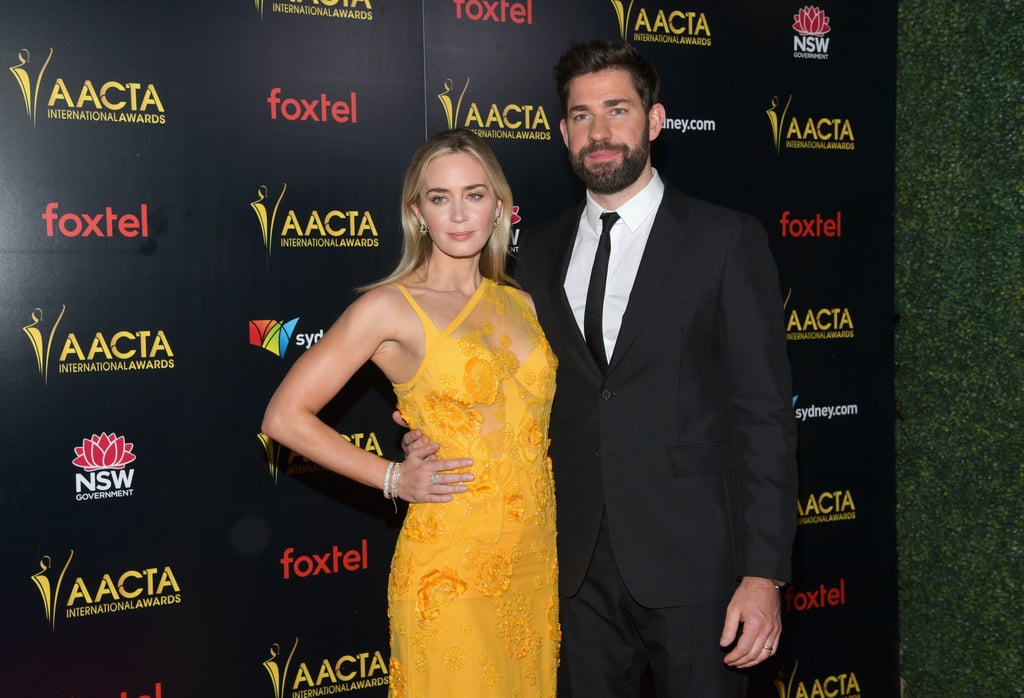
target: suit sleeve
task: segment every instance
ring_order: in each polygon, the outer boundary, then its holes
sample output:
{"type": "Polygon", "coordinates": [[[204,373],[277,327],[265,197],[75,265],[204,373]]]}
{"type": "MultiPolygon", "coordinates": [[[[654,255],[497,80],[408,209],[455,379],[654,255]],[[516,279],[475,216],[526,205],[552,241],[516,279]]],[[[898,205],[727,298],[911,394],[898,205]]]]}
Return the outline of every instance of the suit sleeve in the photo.
{"type": "Polygon", "coordinates": [[[789,580],[791,571],[791,554],[796,525],[797,476],[796,455],[796,424],[791,406],[792,396],[790,368],[786,351],[783,310],[776,268],[762,224],[744,215],[729,248],[724,270],[721,317],[732,439],[736,453],[738,505],[734,514],[737,530],[739,574],[789,580]]]}

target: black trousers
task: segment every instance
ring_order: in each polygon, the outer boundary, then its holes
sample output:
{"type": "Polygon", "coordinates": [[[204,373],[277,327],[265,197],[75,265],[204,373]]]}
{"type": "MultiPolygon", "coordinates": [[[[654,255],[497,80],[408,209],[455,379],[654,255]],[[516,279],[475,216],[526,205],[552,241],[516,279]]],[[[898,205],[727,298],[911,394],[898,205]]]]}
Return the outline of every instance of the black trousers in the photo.
{"type": "MultiPolygon", "coordinates": [[[[659,698],[745,698],[747,676],[723,664],[724,651],[718,646],[727,604],[696,605],[662,608],[647,608],[638,604],[627,589],[615,560],[605,519],[582,587],[573,597],[560,597],[560,615],[563,636],[558,692],[559,698],[640,698],[643,677],[649,668],[659,698]]],[[[694,569],[691,574],[701,574],[700,569],[694,569]]]]}

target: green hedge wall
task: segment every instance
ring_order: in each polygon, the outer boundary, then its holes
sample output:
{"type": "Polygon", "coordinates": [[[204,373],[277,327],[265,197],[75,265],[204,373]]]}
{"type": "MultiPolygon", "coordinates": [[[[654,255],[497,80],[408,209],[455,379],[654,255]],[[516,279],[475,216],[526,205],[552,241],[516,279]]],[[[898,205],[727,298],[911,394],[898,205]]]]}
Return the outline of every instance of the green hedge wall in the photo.
{"type": "Polygon", "coordinates": [[[1022,220],[1024,213],[1024,81],[1024,2],[1014,1],[899,0],[896,147],[896,457],[901,656],[905,695],[911,698],[1024,696],[1024,608],[1022,550],[1024,498],[1024,292],[1022,220]]]}

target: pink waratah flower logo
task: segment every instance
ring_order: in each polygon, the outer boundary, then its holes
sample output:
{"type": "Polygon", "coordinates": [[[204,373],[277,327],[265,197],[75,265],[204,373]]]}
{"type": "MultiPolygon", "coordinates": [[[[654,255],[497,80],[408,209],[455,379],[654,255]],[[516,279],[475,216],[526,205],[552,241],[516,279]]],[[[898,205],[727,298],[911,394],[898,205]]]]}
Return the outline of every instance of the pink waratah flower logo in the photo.
{"type": "Polygon", "coordinates": [[[76,456],[72,463],[88,472],[103,469],[122,469],[128,464],[134,461],[137,457],[131,452],[135,444],[125,441],[124,437],[113,434],[104,433],[100,435],[93,434],[89,439],[83,439],[82,445],[74,448],[76,456]]]}
{"type": "Polygon", "coordinates": [[[813,6],[804,6],[794,17],[795,22],[792,28],[803,36],[812,36],[821,37],[830,32],[829,19],[827,15],[819,7],[813,6]]]}

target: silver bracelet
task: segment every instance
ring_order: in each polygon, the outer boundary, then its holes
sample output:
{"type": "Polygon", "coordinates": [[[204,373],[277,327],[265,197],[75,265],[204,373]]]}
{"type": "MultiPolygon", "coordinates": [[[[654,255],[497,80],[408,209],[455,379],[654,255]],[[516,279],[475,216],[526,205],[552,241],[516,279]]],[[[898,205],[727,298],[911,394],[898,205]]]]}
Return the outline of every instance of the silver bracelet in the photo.
{"type": "Polygon", "coordinates": [[[391,481],[390,492],[395,512],[397,514],[398,484],[402,469],[402,463],[395,463],[395,466],[391,474],[391,481]]]}
{"type": "Polygon", "coordinates": [[[398,463],[394,462],[389,462],[386,468],[383,480],[383,495],[385,499],[392,499],[394,496],[391,491],[391,479],[392,473],[398,463]]]}

